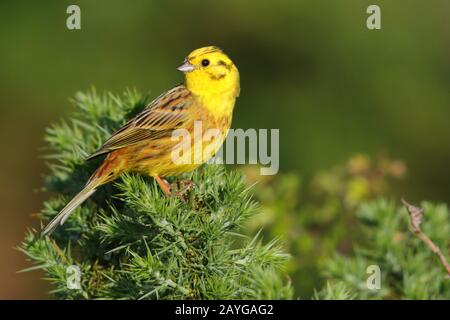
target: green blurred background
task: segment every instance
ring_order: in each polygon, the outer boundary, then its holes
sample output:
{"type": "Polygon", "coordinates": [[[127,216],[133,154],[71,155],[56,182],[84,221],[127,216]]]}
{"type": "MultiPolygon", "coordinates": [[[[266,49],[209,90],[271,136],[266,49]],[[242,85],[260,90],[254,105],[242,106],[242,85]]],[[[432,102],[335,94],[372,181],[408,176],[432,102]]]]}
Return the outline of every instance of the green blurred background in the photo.
{"type": "Polygon", "coordinates": [[[383,152],[404,161],[409,169],[408,177],[392,193],[418,199],[450,201],[450,124],[450,2],[446,0],[414,1],[316,1],[141,1],[1,1],[0,5],[0,131],[1,135],[0,180],[0,298],[47,298],[48,287],[39,272],[16,274],[17,270],[28,267],[23,255],[14,249],[20,242],[27,226],[37,225],[31,214],[39,211],[46,194],[39,191],[46,168],[42,155],[44,127],[71,113],[72,108],[68,100],[77,90],[85,90],[94,84],[98,91],[109,90],[119,93],[130,87],[155,96],[181,82],[183,76],[174,69],[192,49],[212,44],[222,47],[237,64],[241,73],[241,93],[234,116],[233,127],[280,128],[280,166],[282,171],[295,171],[308,181],[316,172],[342,162],[355,153],[362,152],[373,155],[383,152]],[[366,28],[366,9],[371,3],[381,6],[382,29],[371,31],[366,28]],[[66,27],[66,7],[77,3],[81,8],[81,30],[69,31],[66,27]]]}

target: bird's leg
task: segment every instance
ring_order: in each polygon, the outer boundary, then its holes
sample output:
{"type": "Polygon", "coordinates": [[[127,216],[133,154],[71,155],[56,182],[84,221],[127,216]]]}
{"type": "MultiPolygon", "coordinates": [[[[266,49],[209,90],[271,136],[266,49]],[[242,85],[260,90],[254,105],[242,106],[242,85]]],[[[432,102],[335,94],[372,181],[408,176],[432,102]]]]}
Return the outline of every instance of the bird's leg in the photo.
{"type": "Polygon", "coordinates": [[[166,196],[171,196],[172,194],[171,190],[171,186],[166,180],[161,178],[162,177],[156,176],[154,177],[158,184],[161,188],[166,196]]]}

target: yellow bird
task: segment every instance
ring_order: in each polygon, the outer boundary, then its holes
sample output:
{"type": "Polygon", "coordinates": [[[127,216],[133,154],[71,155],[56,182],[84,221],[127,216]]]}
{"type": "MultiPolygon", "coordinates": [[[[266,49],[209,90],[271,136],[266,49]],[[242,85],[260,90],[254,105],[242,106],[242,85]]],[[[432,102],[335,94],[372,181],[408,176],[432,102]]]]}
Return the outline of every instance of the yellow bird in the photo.
{"type": "Polygon", "coordinates": [[[74,210],[96,191],[101,186],[117,178],[122,172],[129,171],[137,172],[154,177],[166,195],[171,195],[171,187],[162,177],[173,176],[193,170],[201,164],[207,161],[219,150],[231,125],[233,108],[240,91],[239,72],[232,60],[218,47],[210,46],[192,51],[178,69],[185,74],[185,84],[177,86],[156,98],[139,114],[128,122],[111,136],[96,152],[87,158],[88,160],[101,155],[107,155],[102,164],[92,175],[82,190],[70,201],[42,231],[42,235],[50,234],[58,225],[62,225],[74,210]]]}

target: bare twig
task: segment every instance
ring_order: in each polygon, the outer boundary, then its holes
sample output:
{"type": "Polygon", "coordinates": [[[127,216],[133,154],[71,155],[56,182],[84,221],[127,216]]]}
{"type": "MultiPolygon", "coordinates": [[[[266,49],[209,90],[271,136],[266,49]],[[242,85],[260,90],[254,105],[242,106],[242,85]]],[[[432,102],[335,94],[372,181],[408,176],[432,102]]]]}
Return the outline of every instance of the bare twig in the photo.
{"type": "Polygon", "coordinates": [[[426,243],[433,253],[435,253],[439,258],[441,262],[445,268],[450,277],[450,265],[440,250],[434,243],[426,234],[422,232],[420,226],[423,217],[424,209],[412,205],[402,198],[401,200],[403,204],[407,210],[410,216],[410,219],[413,231],[420,239],[426,243]]]}

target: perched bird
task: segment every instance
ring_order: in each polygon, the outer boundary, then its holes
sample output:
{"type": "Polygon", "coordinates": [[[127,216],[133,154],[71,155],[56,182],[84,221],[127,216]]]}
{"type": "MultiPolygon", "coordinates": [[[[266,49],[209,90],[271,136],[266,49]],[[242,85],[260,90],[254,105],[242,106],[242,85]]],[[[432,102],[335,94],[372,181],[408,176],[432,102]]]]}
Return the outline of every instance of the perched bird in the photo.
{"type": "Polygon", "coordinates": [[[228,56],[218,47],[209,46],[192,51],[177,69],[185,74],[185,84],[177,86],[156,98],[139,114],[129,121],[109,138],[97,151],[87,158],[87,160],[103,155],[107,155],[100,167],[91,176],[84,187],[56,216],[42,231],[42,235],[50,234],[58,225],[62,225],[74,210],[96,191],[101,186],[115,179],[123,172],[137,172],[154,177],[166,195],[171,195],[171,187],[163,177],[174,176],[193,170],[201,164],[207,161],[220,149],[232,121],[232,114],[236,99],[239,95],[240,89],[238,69],[228,56]],[[209,130],[218,134],[203,134],[209,130]],[[202,130],[195,129],[200,126],[202,130]]]}

